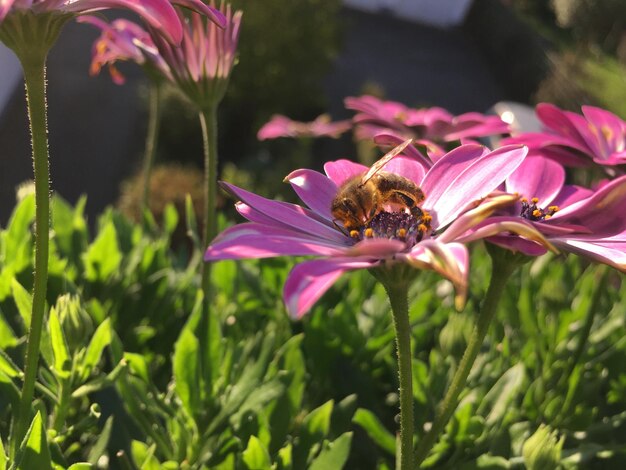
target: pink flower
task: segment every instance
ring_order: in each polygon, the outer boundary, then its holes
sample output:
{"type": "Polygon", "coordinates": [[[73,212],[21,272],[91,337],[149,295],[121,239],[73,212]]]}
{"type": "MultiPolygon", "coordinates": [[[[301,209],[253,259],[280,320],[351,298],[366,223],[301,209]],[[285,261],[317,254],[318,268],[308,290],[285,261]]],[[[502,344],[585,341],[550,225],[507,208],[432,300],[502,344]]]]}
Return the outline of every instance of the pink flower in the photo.
{"type": "Polygon", "coordinates": [[[545,127],[545,132],[537,133],[524,133],[506,140],[507,143],[522,143],[528,146],[531,154],[540,154],[570,166],[585,166],[591,163],[589,159],[600,165],[617,165],[626,163],[626,122],[610,112],[596,107],[588,106],[582,106],[583,115],[562,110],[551,104],[543,103],[536,106],[536,114],[545,127]]]}
{"type": "Polygon", "coordinates": [[[331,122],[330,116],[323,114],[311,122],[302,122],[294,121],[283,115],[274,115],[258,132],[257,136],[259,140],[275,139],[281,137],[303,138],[304,137],[328,137],[337,138],[343,133],[349,130],[352,126],[351,121],[343,121],[331,122]]]}
{"type": "MultiPolygon", "coordinates": [[[[516,196],[500,195],[486,199],[523,160],[527,152],[525,147],[511,146],[491,152],[479,145],[465,145],[452,150],[429,168],[414,159],[401,155],[385,164],[383,171],[407,180],[420,188],[426,196],[420,208],[412,211],[401,205],[389,203],[357,229],[348,230],[338,225],[344,220],[337,220],[333,215],[331,207],[339,191],[346,187],[347,182],[358,181],[369,170],[365,166],[345,160],[325,163],[325,174],[306,169],[297,170],[285,177],[307,207],[266,199],[225,182],[222,186],[240,200],[236,205],[237,209],[249,222],[229,228],[219,235],[208,248],[205,255],[205,261],[282,256],[314,256],[318,258],[298,264],[289,275],[284,288],[285,303],[290,314],[298,318],[304,315],[342,273],[356,269],[367,269],[401,262],[416,268],[434,270],[453,283],[457,292],[457,307],[463,307],[467,289],[468,250],[454,238],[441,239],[451,229],[462,234],[479,223],[497,208],[515,201],[516,196]]],[[[539,241],[543,238],[534,231],[539,241]]]]}
{"type": "Polygon", "coordinates": [[[454,116],[442,108],[437,107],[417,109],[410,108],[398,102],[381,100],[372,96],[365,95],[360,97],[349,97],[345,99],[346,108],[358,111],[353,120],[357,128],[357,137],[363,139],[371,138],[381,133],[394,133],[404,138],[414,138],[418,144],[422,139],[426,145],[435,142],[448,142],[471,138],[482,137],[510,132],[508,125],[497,116],[488,116],[477,113],[466,113],[458,116],[454,116]]]}
{"type": "MultiPolygon", "coordinates": [[[[22,11],[29,11],[37,15],[52,13],[79,15],[109,8],[118,8],[127,9],[135,12],[152,27],[169,40],[175,43],[180,43],[183,33],[181,22],[169,0],[0,0],[0,26],[12,13],[22,11]]],[[[214,8],[206,6],[199,0],[174,0],[172,3],[195,9],[202,12],[213,21],[222,26],[226,23],[223,15],[214,8]]]]}
{"type": "Polygon", "coordinates": [[[109,24],[99,17],[86,15],[78,18],[79,22],[92,24],[102,30],[102,34],[94,43],[92,50],[92,62],[90,68],[90,75],[98,75],[103,66],[108,67],[112,80],[117,84],[122,84],[126,81],[115,65],[117,61],[131,61],[154,70],[161,75],[168,76],[169,68],[160,55],[150,35],[147,31],[131,21],[120,19],[115,20],[109,24]]]}
{"type": "Polygon", "coordinates": [[[565,172],[562,166],[553,160],[539,156],[529,156],[505,181],[506,191],[520,196],[520,201],[515,205],[500,211],[495,215],[487,218],[458,239],[464,242],[486,237],[491,242],[513,251],[518,251],[530,256],[537,256],[545,253],[545,248],[534,241],[526,238],[518,226],[515,234],[505,234],[507,225],[513,223],[522,223],[542,233],[551,244],[558,248],[592,258],[626,272],[626,176],[607,182],[594,191],[582,187],[565,184],[565,172]]]}

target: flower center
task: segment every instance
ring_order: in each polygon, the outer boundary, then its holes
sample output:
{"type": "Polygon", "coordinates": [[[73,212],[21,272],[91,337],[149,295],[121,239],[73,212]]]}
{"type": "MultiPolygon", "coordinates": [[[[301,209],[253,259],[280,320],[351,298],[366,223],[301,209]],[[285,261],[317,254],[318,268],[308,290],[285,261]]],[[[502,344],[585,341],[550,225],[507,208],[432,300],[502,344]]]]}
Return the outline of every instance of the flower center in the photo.
{"type": "Polygon", "coordinates": [[[392,212],[382,211],[377,214],[366,224],[359,230],[353,230],[350,235],[358,240],[378,238],[397,239],[405,242],[409,248],[419,242],[430,229],[430,225],[432,218],[427,212],[420,210],[421,214],[416,215],[406,212],[392,212]]]}
{"type": "Polygon", "coordinates": [[[539,199],[535,197],[530,200],[530,201],[526,198],[522,198],[521,201],[522,208],[521,211],[520,216],[528,220],[533,221],[541,221],[546,220],[552,217],[559,209],[559,207],[555,205],[550,206],[549,205],[547,209],[543,209],[537,206],[539,199]]]}

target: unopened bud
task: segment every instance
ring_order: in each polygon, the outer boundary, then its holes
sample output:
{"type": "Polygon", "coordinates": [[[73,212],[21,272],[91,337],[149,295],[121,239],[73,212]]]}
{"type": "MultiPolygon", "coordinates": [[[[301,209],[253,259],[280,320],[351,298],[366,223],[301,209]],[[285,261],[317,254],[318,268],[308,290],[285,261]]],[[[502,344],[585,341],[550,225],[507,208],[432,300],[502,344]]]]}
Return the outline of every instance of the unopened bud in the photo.
{"type": "Polygon", "coordinates": [[[522,453],[525,465],[528,470],[552,470],[558,467],[561,457],[561,452],[564,441],[564,436],[559,440],[557,431],[552,431],[549,426],[541,425],[534,434],[525,441],[522,448],[522,453]]]}
{"type": "Polygon", "coordinates": [[[62,328],[67,340],[70,351],[75,351],[82,347],[86,346],[87,342],[94,330],[93,322],[90,316],[83,307],[78,297],[66,294],[59,297],[55,306],[62,328]]]}

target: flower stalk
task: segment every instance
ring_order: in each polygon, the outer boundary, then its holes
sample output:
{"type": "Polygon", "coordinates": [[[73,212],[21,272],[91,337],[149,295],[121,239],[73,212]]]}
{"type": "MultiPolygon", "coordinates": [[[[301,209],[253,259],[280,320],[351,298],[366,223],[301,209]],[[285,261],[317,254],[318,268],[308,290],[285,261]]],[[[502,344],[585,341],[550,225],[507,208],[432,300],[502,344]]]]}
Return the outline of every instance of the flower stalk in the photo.
{"type": "Polygon", "coordinates": [[[14,456],[25,434],[30,422],[30,413],[36,380],[40,350],[40,344],[45,308],[47,285],[49,249],[49,162],[47,132],[45,65],[48,50],[34,48],[27,54],[17,54],[23,66],[27,97],[27,103],[31,134],[35,185],[36,216],[35,231],[35,260],[32,311],[27,343],[23,386],[19,405],[13,416],[14,423],[10,446],[11,456],[14,456]]]}
{"type": "Polygon", "coordinates": [[[490,251],[492,262],[492,273],[490,283],[479,315],[475,324],[466,349],[455,373],[450,386],[444,398],[438,407],[432,426],[420,441],[415,451],[415,463],[418,467],[424,461],[456,409],[458,402],[458,398],[465,386],[469,374],[482,345],[485,337],[498,306],[508,280],[519,264],[509,252],[497,247],[490,251]]]}
{"type": "MultiPolygon", "coordinates": [[[[204,227],[203,246],[208,246],[210,241],[214,239],[217,234],[217,221],[216,214],[217,192],[217,165],[218,161],[217,140],[217,104],[210,104],[200,111],[199,116],[202,129],[204,156],[204,161],[205,181],[204,188],[205,194],[204,227]]],[[[210,303],[210,288],[211,282],[210,277],[211,267],[211,263],[204,262],[202,269],[202,288],[205,295],[205,300],[210,303]]]]}
{"type": "Polygon", "coordinates": [[[149,120],[145,147],[143,175],[143,189],[141,209],[141,217],[150,207],[150,180],[156,152],[161,117],[160,108],[160,103],[161,85],[157,80],[153,80],[150,85],[149,100],[149,120]]]}

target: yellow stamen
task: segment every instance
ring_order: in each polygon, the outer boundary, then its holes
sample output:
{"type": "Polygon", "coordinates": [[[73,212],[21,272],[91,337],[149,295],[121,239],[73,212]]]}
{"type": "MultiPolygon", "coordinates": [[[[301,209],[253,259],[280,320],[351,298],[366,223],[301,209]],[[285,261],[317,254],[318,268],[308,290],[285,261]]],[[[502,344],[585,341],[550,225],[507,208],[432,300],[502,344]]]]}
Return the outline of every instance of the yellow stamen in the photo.
{"type": "Polygon", "coordinates": [[[555,205],[553,205],[548,207],[548,210],[552,212],[556,212],[560,210],[559,206],[555,205]]]}
{"type": "Polygon", "coordinates": [[[528,199],[524,197],[523,199],[522,197],[520,201],[524,203],[527,203],[528,201],[528,199]]]}
{"type": "Polygon", "coordinates": [[[542,214],[540,210],[537,209],[533,211],[532,214],[535,217],[541,217],[542,214]]]}
{"type": "Polygon", "coordinates": [[[536,197],[533,197],[531,200],[531,201],[533,204],[537,204],[539,201],[540,200],[536,197]]]}
{"type": "Polygon", "coordinates": [[[547,220],[551,218],[551,216],[552,215],[548,214],[544,216],[544,220],[547,220]]]}
{"type": "Polygon", "coordinates": [[[350,236],[353,238],[358,239],[359,237],[359,232],[356,230],[351,230],[350,232],[350,236]]]}
{"type": "Polygon", "coordinates": [[[396,235],[399,238],[405,238],[406,236],[406,229],[402,228],[401,228],[397,230],[396,235]]]}
{"type": "Polygon", "coordinates": [[[418,226],[418,231],[422,232],[426,232],[428,229],[428,227],[424,224],[423,223],[418,226]]]}
{"type": "Polygon", "coordinates": [[[364,236],[367,238],[372,238],[374,233],[373,234],[373,230],[371,228],[367,228],[364,232],[364,236]]]}

